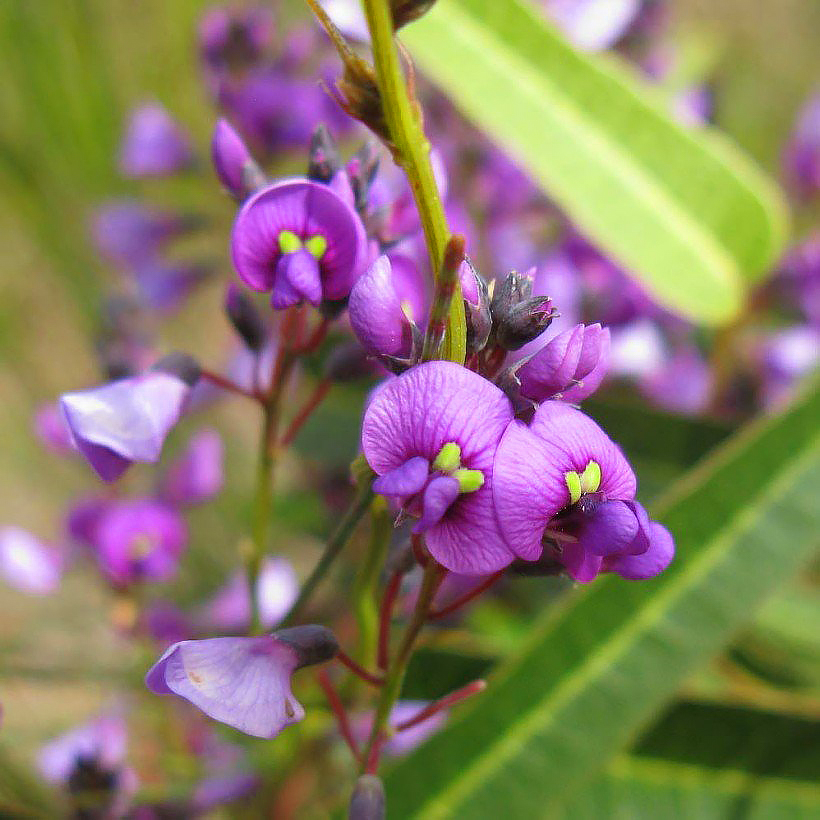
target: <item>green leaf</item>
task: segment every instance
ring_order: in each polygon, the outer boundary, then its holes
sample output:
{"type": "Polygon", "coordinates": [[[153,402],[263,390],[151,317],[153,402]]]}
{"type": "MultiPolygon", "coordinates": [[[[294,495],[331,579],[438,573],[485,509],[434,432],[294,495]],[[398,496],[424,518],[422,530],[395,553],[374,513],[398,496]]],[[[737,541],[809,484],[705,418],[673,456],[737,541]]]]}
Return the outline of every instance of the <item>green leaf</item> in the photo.
{"type": "Polygon", "coordinates": [[[650,582],[634,583],[611,577],[578,590],[566,603],[534,625],[530,642],[493,677],[486,693],[475,699],[449,726],[389,773],[386,785],[396,817],[441,817],[546,816],[629,742],[696,667],[714,655],[775,588],[793,575],[817,547],[820,516],[816,501],[820,484],[820,394],[815,390],[781,413],[751,426],[730,440],[677,483],[662,505],[653,511],[675,535],[678,553],[669,570],[650,582]]]}
{"type": "Polygon", "coordinates": [[[545,21],[543,12],[526,0],[441,0],[431,12],[401,34],[419,67],[446,91],[457,106],[516,159],[587,235],[641,281],[661,303],[700,322],[719,323],[732,319],[742,304],[743,280],[764,273],[781,250],[785,232],[785,207],[772,185],[734,147],[710,129],[691,129],[672,122],[660,91],[651,88],[615,57],[580,55],[545,21]]]}
{"type": "Polygon", "coordinates": [[[707,820],[808,820],[817,817],[820,810],[820,795],[814,785],[764,777],[755,777],[736,771],[716,772],[702,767],[622,757],[554,816],[563,820],[633,820],[637,818],[651,818],[655,820],[680,820],[684,818],[707,820]]]}

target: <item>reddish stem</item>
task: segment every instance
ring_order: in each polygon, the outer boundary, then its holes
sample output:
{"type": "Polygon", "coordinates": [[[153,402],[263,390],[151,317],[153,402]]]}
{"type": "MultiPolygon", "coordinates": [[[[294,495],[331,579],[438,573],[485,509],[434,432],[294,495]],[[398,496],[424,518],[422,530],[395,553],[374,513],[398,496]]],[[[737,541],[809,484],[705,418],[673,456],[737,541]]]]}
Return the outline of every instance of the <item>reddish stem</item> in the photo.
{"type": "Polygon", "coordinates": [[[429,562],[429,556],[423,544],[421,536],[415,535],[411,535],[411,546],[417,562],[423,568],[427,566],[429,562]]]}
{"type": "Polygon", "coordinates": [[[384,684],[384,679],[367,671],[340,649],[335,656],[337,660],[345,666],[352,672],[363,680],[378,688],[384,684]]]}
{"type": "Polygon", "coordinates": [[[380,752],[384,741],[384,737],[383,733],[379,733],[374,743],[373,743],[365,765],[365,773],[375,775],[378,771],[380,752]]]}
{"type": "Polygon", "coordinates": [[[220,388],[227,391],[253,400],[258,402],[262,400],[262,396],[256,391],[248,390],[242,387],[231,380],[216,373],[203,369],[200,372],[202,378],[220,388]]]}
{"type": "Polygon", "coordinates": [[[486,689],[486,680],[477,680],[433,702],[412,717],[394,727],[397,732],[409,729],[426,720],[442,710],[470,697],[486,689]]]}
{"type": "Polygon", "coordinates": [[[291,422],[287,430],[280,441],[280,446],[284,447],[289,445],[294,439],[312,413],[321,403],[331,388],[332,384],[329,380],[325,379],[317,385],[312,395],[291,422]]]}
{"type": "Polygon", "coordinates": [[[436,620],[447,616],[456,611],[490,587],[504,574],[504,570],[500,570],[486,579],[480,584],[472,590],[466,593],[441,609],[430,612],[428,616],[429,620],[436,620]]]}
{"type": "Polygon", "coordinates": [[[315,327],[306,342],[300,347],[299,352],[304,354],[315,352],[324,340],[327,334],[331,320],[323,318],[315,327]]]}
{"type": "Polygon", "coordinates": [[[395,601],[399,591],[403,575],[402,571],[396,570],[391,577],[385,590],[380,609],[377,657],[377,666],[384,671],[388,667],[389,655],[390,624],[395,601]]]}
{"type": "Polygon", "coordinates": [[[330,707],[336,718],[339,730],[341,734],[357,761],[361,764],[361,753],[351,729],[347,714],[344,706],[338,694],[334,688],[326,671],[323,669],[317,673],[317,679],[327,698],[330,707]]]}

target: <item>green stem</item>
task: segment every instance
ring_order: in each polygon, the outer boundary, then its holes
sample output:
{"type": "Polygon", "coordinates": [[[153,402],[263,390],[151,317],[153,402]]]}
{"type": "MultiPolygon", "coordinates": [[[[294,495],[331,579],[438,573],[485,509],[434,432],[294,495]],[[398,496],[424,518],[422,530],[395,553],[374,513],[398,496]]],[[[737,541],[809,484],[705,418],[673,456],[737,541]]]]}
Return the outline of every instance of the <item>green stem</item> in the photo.
{"type": "Polygon", "coordinates": [[[286,626],[291,625],[300,613],[352,534],[357,524],[369,507],[373,496],[373,492],[370,486],[370,482],[366,482],[359,490],[354,501],[327,542],[325,549],[312,573],[302,586],[299,595],[281,625],[286,626]]]}
{"type": "MultiPolygon", "coordinates": [[[[394,39],[392,16],[388,0],[362,0],[370,33],[377,79],[384,115],[395,149],[396,158],[405,171],[412,190],[422,226],[434,276],[439,279],[446,244],[450,233],[430,159],[430,146],[423,129],[421,113],[415,100],[411,101],[394,39]]],[[[456,285],[449,312],[449,319],[442,352],[445,358],[463,364],[466,350],[466,329],[464,308],[459,285],[456,285]]]]}
{"type": "Polygon", "coordinates": [[[359,648],[358,659],[366,666],[370,666],[375,655],[379,617],[378,613],[377,590],[379,574],[387,552],[393,530],[393,518],[383,498],[376,498],[371,507],[371,532],[367,551],[354,585],[353,596],[359,635],[359,648]]]}
{"type": "Polygon", "coordinates": [[[425,569],[421,587],[411,620],[408,624],[397,652],[386,674],[367,746],[362,758],[362,773],[374,768],[378,755],[378,745],[381,741],[391,712],[399,696],[411,655],[417,638],[427,619],[432,602],[446,571],[432,560],[425,569]]]}

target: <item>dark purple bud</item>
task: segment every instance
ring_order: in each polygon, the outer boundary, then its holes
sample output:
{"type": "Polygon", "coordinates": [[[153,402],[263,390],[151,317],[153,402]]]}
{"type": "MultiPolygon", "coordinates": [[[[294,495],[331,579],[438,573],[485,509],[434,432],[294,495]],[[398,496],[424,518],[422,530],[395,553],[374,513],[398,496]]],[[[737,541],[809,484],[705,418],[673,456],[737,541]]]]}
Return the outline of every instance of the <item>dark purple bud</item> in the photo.
{"type": "Polygon", "coordinates": [[[357,342],[348,342],[336,346],[330,353],[325,363],[324,372],[326,379],[335,382],[346,382],[359,380],[372,375],[374,370],[372,361],[362,347],[357,342]]]}
{"type": "Polygon", "coordinates": [[[311,138],[308,169],[307,175],[309,179],[327,184],[342,167],[341,161],[337,145],[332,135],[324,124],[320,124],[315,130],[311,138]]]}
{"type": "Polygon", "coordinates": [[[386,805],[384,788],[381,780],[376,775],[362,775],[358,779],[350,801],[348,816],[349,820],[382,820],[386,817],[385,805],[386,805]]]}
{"type": "Polygon", "coordinates": [[[249,296],[239,287],[234,284],[229,284],[226,293],[224,305],[227,317],[244,343],[251,351],[258,352],[265,346],[268,336],[266,325],[255,305],[249,296]]]}
{"type": "Polygon", "coordinates": [[[216,125],[211,144],[212,161],[217,175],[225,188],[237,201],[242,201],[250,195],[265,186],[267,182],[265,175],[253,158],[239,135],[225,119],[219,119],[216,125]]]}
{"type": "Polygon", "coordinates": [[[493,314],[494,322],[495,340],[498,346],[507,350],[517,350],[543,333],[558,313],[553,309],[550,297],[535,296],[526,298],[510,307],[508,311],[501,315],[493,314]]]}
{"type": "Polygon", "coordinates": [[[391,0],[391,12],[393,20],[394,30],[398,31],[402,27],[411,22],[418,19],[429,11],[437,0],[391,0]]]}
{"type": "Polygon", "coordinates": [[[492,317],[490,309],[490,300],[486,281],[475,269],[468,258],[464,258],[459,271],[460,283],[465,306],[465,313],[467,332],[467,352],[472,353],[480,351],[485,347],[492,329],[492,317]]]}
{"type": "Polygon", "coordinates": [[[166,373],[175,376],[190,387],[195,386],[201,375],[201,368],[195,359],[187,354],[179,352],[174,352],[165,355],[153,364],[150,370],[166,373]]]}
{"type": "Polygon", "coordinates": [[[378,171],[379,163],[379,155],[374,141],[368,140],[349,161],[346,169],[355,197],[355,208],[361,212],[367,208],[370,189],[378,171]]]}
{"type": "Polygon", "coordinates": [[[319,625],[303,625],[279,630],[273,633],[273,637],[279,642],[288,646],[295,652],[297,660],[296,669],[325,662],[333,658],[337,653],[339,649],[338,643],[333,633],[326,627],[319,625]]]}

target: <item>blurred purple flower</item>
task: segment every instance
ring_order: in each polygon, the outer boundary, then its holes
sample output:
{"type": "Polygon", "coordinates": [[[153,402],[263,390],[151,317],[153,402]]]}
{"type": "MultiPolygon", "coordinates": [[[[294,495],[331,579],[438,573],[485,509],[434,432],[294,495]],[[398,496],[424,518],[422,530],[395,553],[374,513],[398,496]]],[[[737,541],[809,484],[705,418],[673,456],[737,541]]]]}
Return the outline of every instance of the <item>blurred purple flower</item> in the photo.
{"type": "Polygon", "coordinates": [[[121,172],[126,175],[135,177],[155,175],[169,175],[190,167],[193,162],[192,148],[188,139],[171,117],[165,108],[157,103],[150,102],[137,107],[131,114],[120,149],[119,164],[121,172]]]}
{"type": "Polygon", "coordinates": [[[219,6],[209,9],[201,18],[198,29],[199,51],[203,62],[210,69],[218,72],[243,68],[253,64],[260,59],[272,40],[274,25],[273,15],[270,9],[263,6],[257,6],[245,9],[230,9],[219,6]]]}
{"type": "Polygon", "coordinates": [[[174,509],[160,502],[149,500],[113,501],[105,506],[94,527],[92,543],[100,570],[115,584],[124,585],[136,582],[169,580],[177,573],[180,556],[186,546],[188,537],[187,528],[183,519],[174,509]]]}
{"type": "Polygon", "coordinates": [[[498,441],[512,417],[512,408],[506,396],[494,385],[473,372],[450,362],[437,361],[419,365],[384,384],[375,394],[365,412],[362,430],[362,446],[366,459],[378,475],[373,488],[409,513],[419,518],[414,527],[415,533],[424,533],[427,546],[434,558],[451,571],[471,575],[493,572],[509,564],[515,557],[498,532],[492,498],[493,460],[498,441]]]}
{"type": "Polygon", "coordinates": [[[112,481],[120,477],[133,462],[155,462],[159,459],[165,437],[179,419],[191,389],[191,385],[176,375],[155,368],[139,376],[120,380],[98,387],[64,394],[59,402],[76,447],[103,480],[112,481]]]}
{"type": "Polygon", "coordinates": [[[798,325],[769,334],[761,343],[758,357],[763,383],[763,398],[767,406],[775,406],[788,398],[800,380],[814,370],[820,363],[820,331],[816,327],[798,325]]]}
{"type": "Polygon", "coordinates": [[[133,270],[133,276],[140,299],[146,307],[163,315],[174,313],[180,308],[189,295],[211,275],[211,267],[200,263],[185,263],[173,264],[156,260],[151,263],[139,266],[133,270]]]}
{"type": "MultiPolygon", "coordinates": [[[[385,755],[392,758],[404,756],[419,746],[444,726],[448,717],[448,711],[443,709],[410,728],[392,734],[382,748],[385,755]]],[[[394,728],[419,714],[429,703],[428,701],[414,700],[398,700],[392,709],[388,721],[389,726],[394,728]]],[[[351,727],[355,740],[365,743],[371,732],[373,714],[363,714],[355,718],[351,727]]]]}
{"type": "Polygon", "coordinates": [[[367,244],[364,228],[356,212],[327,186],[302,179],[295,179],[274,184],[251,197],[240,210],[233,228],[231,249],[234,266],[242,280],[252,289],[272,292],[272,307],[279,309],[307,301],[317,307],[323,299],[338,300],[346,297],[366,262],[367,244]]]}
{"type": "Polygon", "coordinates": [[[783,161],[787,177],[797,193],[802,196],[808,198],[820,193],[820,93],[815,93],[806,103],[800,112],[792,135],[785,150],[783,161]]]}
{"type": "Polygon", "coordinates": [[[789,250],[781,264],[777,284],[785,292],[792,304],[799,309],[806,318],[816,326],[820,327],[820,233],[813,233],[789,250]]]}
{"type": "Polygon", "coordinates": [[[184,452],[170,465],[161,483],[160,494],[163,499],[173,504],[187,504],[200,503],[210,500],[220,492],[224,483],[223,468],[223,450],[222,439],[215,430],[202,430],[191,437],[184,452]]]}
{"type": "Polygon", "coordinates": [[[693,415],[703,412],[708,406],[711,396],[713,384],[713,377],[708,363],[694,347],[685,347],[668,356],[659,369],[645,377],[640,383],[641,391],[659,406],[669,411],[682,414],[693,415]]]}
{"type": "Polygon", "coordinates": [[[308,626],[282,630],[274,634],[254,637],[223,637],[194,641],[183,641],[169,647],[146,675],[146,686],[156,694],[174,694],[183,697],[212,718],[254,736],[272,738],[285,728],[302,720],[305,714],[303,707],[292,696],[290,679],[293,672],[302,666],[326,661],[334,655],[338,648],[332,634],[323,627],[308,626]]]}
{"type": "Polygon", "coordinates": [[[583,51],[598,51],[612,47],[624,35],[635,20],[641,9],[642,0],[544,0],[546,11],[573,44],[583,51]]]}
{"type": "Polygon", "coordinates": [[[494,495],[499,523],[504,536],[522,560],[535,561],[543,558],[560,563],[576,581],[591,582],[600,572],[616,572],[629,579],[648,578],[663,570],[671,560],[674,548],[671,537],[661,525],[650,522],[643,507],[635,502],[636,478],[621,451],[592,420],[573,407],[560,402],[547,401],[538,408],[529,427],[518,420],[509,425],[499,445],[495,461],[494,495]]]}
{"type": "Polygon", "coordinates": [[[45,595],[54,592],[59,585],[64,561],[62,550],[45,544],[23,529],[9,526],[0,530],[0,577],[13,587],[30,594],[45,595]]]}
{"type": "Polygon", "coordinates": [[[646,319],[639,319],[615,328],[611,330],[610,371],[613,376],[636,378],[646,377],[662,368],[666,355],[666,346],[661,332],[656,322],[646,319]]]}
{"type": "Polygon", "coordinates": [[[34,427],[36,435],[47,451],[55,455],[64,455],[75,452],[70,434],[58,403],[51,402],[39,406],[35,412],[34,421],[34,427]]]}
{"type": "MultiPolygon", "coordinates": [[[[261,626],[265,629],[271,629],[278,624],[289,610],[297,596],[299,588],[297,577],[291,565],[286,559],[268,556],[263,563],[257,583],[257,596],[261,626]]],[[[215,598],[206,606],[203,619],[211,628],[229,632],[239,631],[247,628],[251,620],[251,604],[246,572],[238,571],[217,593],[215,598]]]]}
{"type": "Polygon", "coordinates": [[[241,201],[265,185],[265,176],[253,158],[239,135],[225,119],[219,119],[215,127],[211,145],[211,158],[216,173],[224,188],[238,200],[241,201]]]}
{"type": "Polygon", "coordinates": [[[199,224],[199,220],[191,216],[152,209],[133,201],[116,201],[100,206],[93,215],[92,234],[96,245],[102,254],[121,267],[128,269],[153,261],[169,240],[187,233],[199,224]]]}

